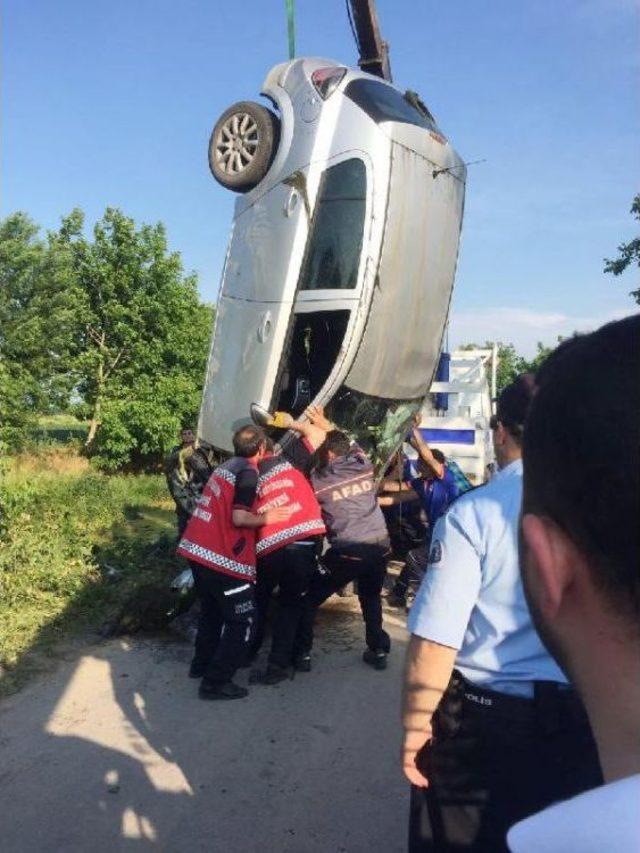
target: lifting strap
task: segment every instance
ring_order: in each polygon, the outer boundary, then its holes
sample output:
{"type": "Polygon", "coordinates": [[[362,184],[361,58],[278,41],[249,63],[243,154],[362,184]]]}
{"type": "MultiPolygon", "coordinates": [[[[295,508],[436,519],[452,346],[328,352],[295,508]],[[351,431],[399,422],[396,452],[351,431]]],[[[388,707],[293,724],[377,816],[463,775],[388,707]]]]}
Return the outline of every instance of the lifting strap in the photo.
{"type": "Polygon", "coordinates": [[[289,59],[293,60],[295,56],[295,28],[294,5],[294,0],[285,0],[287,19],[288,41],[289,59]]]}

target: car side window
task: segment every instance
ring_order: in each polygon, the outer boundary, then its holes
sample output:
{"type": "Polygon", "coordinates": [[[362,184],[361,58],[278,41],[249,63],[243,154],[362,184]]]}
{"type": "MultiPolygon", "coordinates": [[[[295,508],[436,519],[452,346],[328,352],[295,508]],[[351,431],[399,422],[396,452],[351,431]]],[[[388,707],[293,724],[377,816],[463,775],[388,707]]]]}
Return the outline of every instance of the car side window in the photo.
{"type": "Polygon", "coordinates": [[[363,161],[356,157],[339,163],[327,169],[322,176],[318,193],[314,216],[300,279],[300,290],[324,289],[348,289],[356,287],[362,246],[366,205],[366,169],[363,161]]]}

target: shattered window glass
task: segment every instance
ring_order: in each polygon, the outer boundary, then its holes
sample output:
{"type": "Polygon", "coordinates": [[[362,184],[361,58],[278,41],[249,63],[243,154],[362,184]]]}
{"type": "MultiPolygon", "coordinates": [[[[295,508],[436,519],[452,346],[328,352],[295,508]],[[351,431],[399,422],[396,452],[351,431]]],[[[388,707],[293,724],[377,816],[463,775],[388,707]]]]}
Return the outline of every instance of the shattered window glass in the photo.
{"type": "Polygon", "coordinates": [[[321,179],[313,222],[301,275],[300,286],[301,290],[326,289],[353,289],[357,283],[363,236],[366,201],[366,170],[362,160],[353,158],[342,162],[326,170],[321,179]]]}

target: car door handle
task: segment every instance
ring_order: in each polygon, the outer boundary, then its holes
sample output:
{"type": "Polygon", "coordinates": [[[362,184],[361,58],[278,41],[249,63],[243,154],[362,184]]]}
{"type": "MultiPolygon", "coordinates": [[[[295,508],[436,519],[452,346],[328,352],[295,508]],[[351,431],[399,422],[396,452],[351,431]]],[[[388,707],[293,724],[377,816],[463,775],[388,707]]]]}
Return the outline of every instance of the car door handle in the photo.
{"type": "Polygon", "coordinates": [[[271,313],[268,311],[263,314],[260,324],[258,328],[258,340],[263,344],[270,335],[272,328],[272,324],[271,313]]]}
{"type": "Polygon", "coordinates": [[[299,193],[296,188],[292,188],[285,203],[285,207],[284,211],[287,218],[290,218],[293,214],[297,206],[299,199],[299,193]]]}

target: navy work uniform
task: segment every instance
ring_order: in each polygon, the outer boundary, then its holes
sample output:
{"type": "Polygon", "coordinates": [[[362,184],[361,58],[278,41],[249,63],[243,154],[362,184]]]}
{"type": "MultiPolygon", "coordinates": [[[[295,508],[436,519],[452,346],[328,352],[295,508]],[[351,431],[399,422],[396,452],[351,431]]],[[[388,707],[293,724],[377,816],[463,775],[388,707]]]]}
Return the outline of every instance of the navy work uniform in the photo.
{"type": "Polygon", "coordinates": [[[595,747],[583,708],[563,674],[544,647],[532,623],[520,578],[517,537],[522,491],[522,461],[517,459],[498,472],[490,483],[460,497],[434,527],[428,569],[408,618],[409,631],[422,638],[458,650],[454,672],[432,721],[433,736],[417,756],[416,766],[430,781],[429,788],[412,788],[409,850],[414,851],[448,850],[506,851],[506,832],[514,822],[555,802],[602,783],[595,747]]]}
{"type": "Polygon", "coordinates": [[[407,554],[405,563],[393,587],[391,594],[402,606],[406,605],[407,592],[417,590],[423,578],[428,561],[432,531],[438,519],[444,514],[451,503],[471,488],[471,484],[459,468],[454,462],[445,461],[442,479],[435,476],[425,477],[411,471],[411,464],[405,466],[406,480],[418,496],[419,502],[428,520],[429,525],[423,545],[410,550],[407,554]]]}
{"type": "Polygon", "coordinates": [[[359,600],[365,625],[366,650],[364,660],[379,668],[384,668],[386,656],[390,649],[390,638],[382,626],[381,592],[386,572],[389,553],[389,539],[383,514],[378,505],[373,465],[360,448],[355,445],[348,453],[335,459],[324,467],[314,471],[311,480],[327,531],[327,537],[331,546],[322,559],[324,572],[314,577],[307,599],[297,641],[300,653],[310,653],[313,641],[313,623],[318,607],[333,594],[350,582],[357,580],[359,600]]]}

